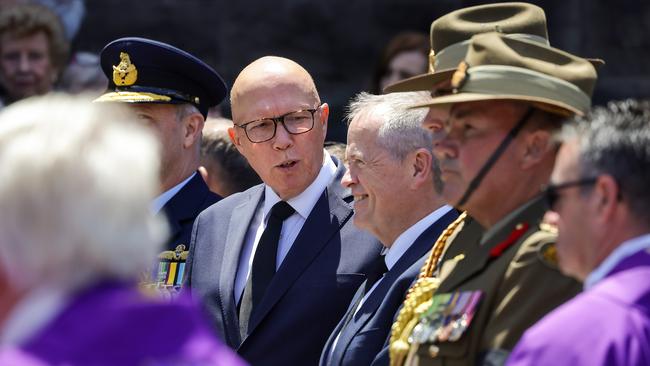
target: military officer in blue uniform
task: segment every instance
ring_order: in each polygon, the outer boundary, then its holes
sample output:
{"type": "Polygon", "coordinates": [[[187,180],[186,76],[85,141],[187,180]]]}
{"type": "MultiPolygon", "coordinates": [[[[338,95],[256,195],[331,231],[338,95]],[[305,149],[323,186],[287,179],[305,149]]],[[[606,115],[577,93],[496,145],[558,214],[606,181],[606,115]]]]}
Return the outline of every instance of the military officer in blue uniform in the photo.
{"type": "Polygon", "coordinates": [[[127,103],[142,122],[150,126],[160,138],[161,148],[160,194],[152,203],[152,210],[156,215],[165,214],[168,220],[170,233],[165,252],[161,253],[159,268],[154,269],[154,281],[166,286],[177,287],[182,283],[185,260],[189,246],[192,226],[197,215],[221,198],[210,191],[197,170],[199,166],[201,134],[208,109],[220,103],[227,94],[227,88],[220,75],[209,66],[194,56],[173,46],[149,39],[130,37],[115,40],[106,45],[101,53],[101,68],[109,80],[108,91],[98,98],[95,102],[116,102],[127,103]]]}

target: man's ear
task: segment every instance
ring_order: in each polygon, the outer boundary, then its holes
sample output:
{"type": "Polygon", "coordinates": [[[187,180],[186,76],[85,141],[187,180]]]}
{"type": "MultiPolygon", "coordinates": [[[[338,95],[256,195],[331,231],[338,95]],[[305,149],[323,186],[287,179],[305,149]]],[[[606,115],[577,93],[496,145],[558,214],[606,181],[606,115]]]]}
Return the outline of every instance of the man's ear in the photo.
{"type": "Polygon", "coordinates": [[[202,115],[198,113],[192,113],[184,118],[183,125],[184,123],[184,141],[183,146],[186,148],[190,148],[198,142],[200,145],[200,139],[202,135],[202,131],[204,124],[204,119],[202,115]]]}
{"type": "Polygon", "coordinates": [[[228,131],[228,135],[230,139],[231,142],[238,148],[239,148],[240,144],[239,136],[236,135],[234,127],[229,127],[227,131],[228,131]]]}
{"type": "Polygon", "coordinates": [[[523,140],[524,138],[524,143],[522,151],[522,160],[521,164],[523,169],[528,169],[538,164],[545,159],[549,151],[553,148],[551,132],[543,129],[539,129],[528,133],[521,131],[524,133],[523,140]]]}
{"type": "Polygon", "coordinates": [[[425,149],[421,148],[410,154],[411,156],[407,159],[410,159],[411,173],[413,180],[413,188],[419,188],[422,184],[431,185],[432,183],[432,166],[433,158],[431,153],[425,149]]]}
{"type": "Polygon", "coordinates": [[[596,206],[597,218],[604,225],[610,222],[611,218],[614,214],[619,201],[620,194],[619,196],[620,187],[614,178],[609,175],[600,175],[594,185],[593,204],[596,206]]]}
{"type": "Polygon", "coordinates": [[[323,103],[320,108],[321,108],[320,113],[320,118],[319,120],[323,126],[325,133],[327,130],[327,126],[329,114],[329,107],[327,103],[323,103]]]}

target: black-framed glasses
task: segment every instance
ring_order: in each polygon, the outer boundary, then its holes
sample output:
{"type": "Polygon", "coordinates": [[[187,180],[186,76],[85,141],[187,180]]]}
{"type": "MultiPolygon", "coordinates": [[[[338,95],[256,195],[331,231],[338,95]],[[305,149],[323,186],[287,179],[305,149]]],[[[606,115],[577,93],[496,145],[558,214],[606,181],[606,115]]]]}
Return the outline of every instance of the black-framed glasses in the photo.
{"type": "Polygon", "coordinates": [[[288,133],[294,135],[299,135],[311,131],[314,126],[314,113],[320,109],[320,106],[314,109],[305,109],[287,113],[277,117],[269,117],[244,123],[239,125],[234,125],[245,130],[246,137],[253,143],[259,143],[271,140],[276,134],[278,123],[282,123],[283,126],[288,133]]]}
{"type": "Polygon", "coordinates": [[[592,185],[596,183],[598,179],[597,177],[593,177],[589,178],[583,178],[558,184],[550,184],[542,188],[542,193],[544,197],[548,210],[554,210],[556,204],[560,196],[559,191],[567,188],[574,187],[581,187],[588,186],[592,185]]]}

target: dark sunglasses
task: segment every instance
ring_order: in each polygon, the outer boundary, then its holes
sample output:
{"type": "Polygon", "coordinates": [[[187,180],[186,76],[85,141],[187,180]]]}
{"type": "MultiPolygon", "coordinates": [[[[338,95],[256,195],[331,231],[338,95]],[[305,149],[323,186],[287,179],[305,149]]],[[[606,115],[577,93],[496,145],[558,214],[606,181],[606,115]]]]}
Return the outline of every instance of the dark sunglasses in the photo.
{"type": "Polygon", "coordinates": [[[548,209],[553,210],[560,196],[559,191],[567,188],[574,187],[590,186],[596,183],[598,178],[596,176],[591,178],[582,178],[578,180],[566,182],[558,184],[550,184],[542,188],[542,194],[545,200],[548,209]]]}

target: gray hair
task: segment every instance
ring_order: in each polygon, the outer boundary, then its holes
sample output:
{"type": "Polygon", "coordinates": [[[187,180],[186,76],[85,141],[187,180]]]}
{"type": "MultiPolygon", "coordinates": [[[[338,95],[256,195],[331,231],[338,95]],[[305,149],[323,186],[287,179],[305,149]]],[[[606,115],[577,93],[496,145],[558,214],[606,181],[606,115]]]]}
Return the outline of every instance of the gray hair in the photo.
{"type": "Polygon", "coordinates": [[[376,95],[363,92],[356,95],[349,104],[346,117],[348,124],[357,116],[363,113],[382,115],[384,122],[379,129],[377,143],[391,154],[397,160],[402,161],[412,152],[418,149],[423,148],[430,152],[432,156],[433,181],[436,192],[441,193],[443,189],[443,185],[439,163],[432,152],[433,145],[431,132],[422,127],[422,123],[427,113],[428,108],[411,108],[415,105],[427,103],[431,98],[427,92],[411,92],[376,95]]]}
{"type": "Polygon", "coordinates": [[[4,109],[0,115],[0,265],[16,288],[29,289],[44,285],[70,290],[103,278],[135,280],[142,271],[151,265],[165,238],[167,231],[163,220],[152,215],[149,206],[159,187],[159,150],[157,140],[148,129],[133,121],[119,103],[92,103],[84,98],[58,95],[25,99],[4,109]]]}
{"type": "Polygon", "coordinates": [[[177,105],[176,114],[176,119],[179,121],[188,116],[195,113],[202,115],[202,114],[196,106],[192,104],[188,103],[182,103],[184,104],[179,104],[177,105]]]}
{"type": "Polygon", "coordinates": [[[363,113],[378,115],[382,117],[384,121],[378,132],[378,144],[389,152],[395,158],[401,161],[410,153],[420,148],[424,148],[431,152],[433,147],[431,133],[422,127],[421,124],[427,112],[427,108],[409,108],[413,105],[431,100],[427,93],[415,92],[375,95],[363,92],[356,95],[349,104],[346,117],[348,124],[357,116],[363,113]]]}
{"type": "Polygon", "coordinates": [[[650,204],[650,177],[650,101],[638,101],[630,99],[623,101],[611,102],[605,107],[597,107],[584,117],[576,118],[562,129],[559,138],[562,142],[571,141],[577,141],[579,149],[579,163],[581,174],[585,177],[595,177],[601,174],[607,174],[611,176],[617,181],[622,196],[626,201],[631,211],[650,224],[650,212],[648,208],[650,204]]]}

